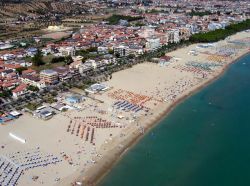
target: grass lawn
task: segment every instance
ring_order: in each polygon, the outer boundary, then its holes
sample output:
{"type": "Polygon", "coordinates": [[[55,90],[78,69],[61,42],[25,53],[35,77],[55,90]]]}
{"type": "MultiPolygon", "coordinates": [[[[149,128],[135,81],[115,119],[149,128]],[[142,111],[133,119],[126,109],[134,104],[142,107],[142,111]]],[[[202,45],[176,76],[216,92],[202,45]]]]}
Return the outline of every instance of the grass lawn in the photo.
{"type": "Polygon", "coordinates": [[[43,61],[47,64],[51,62],[51,60],[56,56],[54,56],[50,54],[46,56],[43,56],[43,61]]]}
{"type": "Polygon", "coordinates": [[[48,63],[44,65],[40,66],[33,66],[32,64],[31,68],[39,72],[42,70],[48,69],[52,69],[59,66],[62,66],[66,63],[62,62],[58,62],[60,63],[56,63],[52,64],[48,63]]]}
{"type": "Polygon", "coordinates": [[[41,104],[35,103],[28,103],[25,107],[32,111],[36,110],[36,107],[37,109],[40,105],[41,107],[41,104]]]}
{"type": "Polygon", "coordinates": [[[64,62],[52,63],[54,64],[50,63],[51,61],[54,57],[53,55],[49,55],[47,56],[43,56],[43,60],[45,63],[45,65],[40,66],[36,66],[32,65],[31,68],[39,72],[42,70],[48,69],[52,69],[59,66],[63,66],[65,64],[64,62]]]}

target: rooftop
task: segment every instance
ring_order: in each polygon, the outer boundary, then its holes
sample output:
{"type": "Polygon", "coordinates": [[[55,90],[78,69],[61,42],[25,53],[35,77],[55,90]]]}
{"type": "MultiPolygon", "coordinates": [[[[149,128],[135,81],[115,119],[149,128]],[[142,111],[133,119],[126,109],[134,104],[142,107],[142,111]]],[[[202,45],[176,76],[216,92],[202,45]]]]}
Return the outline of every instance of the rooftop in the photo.
{"type": "Polygon", "coordinates": [[[47,70],[43,70],[39,73],[44,74],[49,74],[50,75],[57,74],[57,72],[51,69],[45,69],[47,70]]]}

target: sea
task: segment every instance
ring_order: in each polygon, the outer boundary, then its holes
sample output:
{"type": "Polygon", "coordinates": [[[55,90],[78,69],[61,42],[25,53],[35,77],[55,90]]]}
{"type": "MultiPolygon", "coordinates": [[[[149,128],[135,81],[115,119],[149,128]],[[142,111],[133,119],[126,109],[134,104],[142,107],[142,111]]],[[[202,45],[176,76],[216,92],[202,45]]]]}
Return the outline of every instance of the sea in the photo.
{"type": "Polygon", "coordinates": [[[229,67],[229,69],[217,80],[181,103],[155,127],[150,131],[133,147],[127,152],[124,156],[111,170],[100,183],[99,186],[250,186],[250,54],[243,57],[229,67]]]}

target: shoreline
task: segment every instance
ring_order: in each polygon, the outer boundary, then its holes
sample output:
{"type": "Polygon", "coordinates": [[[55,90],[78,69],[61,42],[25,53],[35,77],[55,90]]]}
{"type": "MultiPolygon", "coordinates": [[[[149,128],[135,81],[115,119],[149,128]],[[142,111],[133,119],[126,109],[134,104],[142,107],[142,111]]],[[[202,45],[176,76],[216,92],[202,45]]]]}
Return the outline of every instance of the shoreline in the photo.
{"type": "Polygon", "coordinates": [[[144,124],[145,133],[142,135],[136,131],[134,131],[126,137],[125,143],[121,149],[115,147],[107,154],[99,161],[93,166],[88,170],[86,176],[79,176],[82,177],[78,180],[86,185],[90,186],[99,184],[102,180],[112,169],[123,157],[126,153],[138,143],[142,138],[143,136],[149,132],[156,126],[165,118],[181,103],[190,97],[204,88],[208,86],[223,76],[231,65],[247,55],[249,55],[250,51],[248,50],[243,52],[237,57],[222,67],[221,71],[217,74],[213,75],[213,77],[204,82],[200,85],[196,87],[188,93],[183,95],[175,101],[169,105],[163,104],[164,108],[155,116],[149,119],[149,121],[144,124]],[[114,150],[114,153],[111,157],[110,155],[114,150]],[[137,132],[137,134],[134,133],[137,132]]]}

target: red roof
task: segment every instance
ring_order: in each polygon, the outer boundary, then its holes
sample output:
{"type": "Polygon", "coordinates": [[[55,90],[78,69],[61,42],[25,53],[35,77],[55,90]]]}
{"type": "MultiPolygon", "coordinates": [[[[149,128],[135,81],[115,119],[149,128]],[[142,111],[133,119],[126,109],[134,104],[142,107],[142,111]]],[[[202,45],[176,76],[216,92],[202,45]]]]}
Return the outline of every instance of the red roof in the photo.
{"type": "Polygon", "coordinates": [[[28,69],[23,71],[22,72],[23,75],[36,73],[36,71],[32,69],[28,69]]]}
{"type": "Polygon", "coordinates": [[[16,69],[21,67],[21,65],[17,64],[3,64],[3,66],[7,69],[16,69]]]}
{"type": "Polygon", "coordinates": [[[169,61],[167,60],[169,60],[173,57],[170,56],[163,56],[159,58],[169,61]]]}
{"type": "Polygon", "coordinates": [[[12,91],[13,93],[17,93],[23,91],[27,88],[27,85],[25,84],[21,84],[18,86],[13,90],[12,91]]]}

